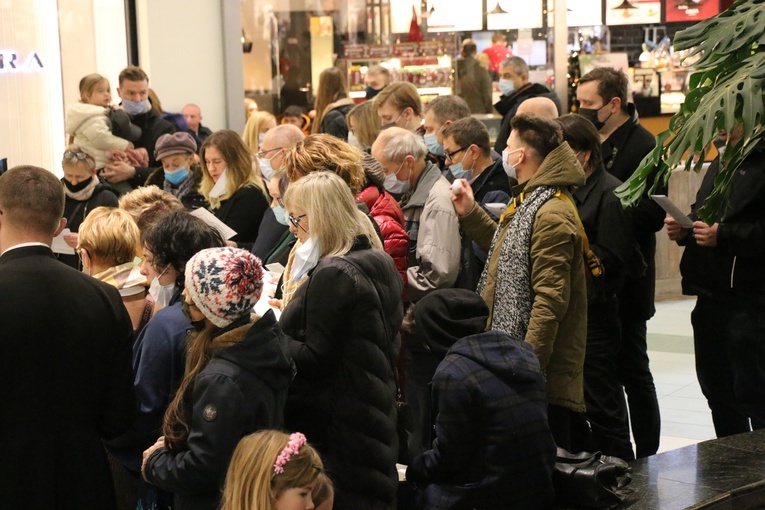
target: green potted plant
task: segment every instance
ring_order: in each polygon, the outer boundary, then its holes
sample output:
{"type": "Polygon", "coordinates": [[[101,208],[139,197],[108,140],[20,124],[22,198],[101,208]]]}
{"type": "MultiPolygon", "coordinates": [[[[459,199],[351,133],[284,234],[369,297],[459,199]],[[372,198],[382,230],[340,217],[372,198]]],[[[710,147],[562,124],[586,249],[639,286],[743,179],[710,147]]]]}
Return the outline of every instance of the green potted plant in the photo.
{"type": "Polygon", "coordinates": [[[657,135],[657,147],[646,156],[634,174],[615,192],[625,206],[633,205],[644,195],[647,188],[650,193],[662,184],[666,185],[674,169],[684,162],[686,170],[700,171],[704,159],[694,155],[703,151],[715,137],[718,130],[732,131],[735,124],[742,124],[743,136],[737,144],[726,148],[721,159],[722,167],[714,183],[714,190],[698,212],[701,219],[711,224],[712,217],[725,210],[732,177],[745,158],[754,151],[763,149],[765,138],[765,106],[763,85],[765,85],[765,0],[737,0],[731,7],[719,15],[701,22],[676,34],[673,45],[676,51],[691,50],[685,59],[698,58],[693,64],[695,71],[690,78],[689,91],[679,111],[671,118],[669,129],[657,135]],[[655,176],[652,183],[650,177],[655,169],[655,176]]]}

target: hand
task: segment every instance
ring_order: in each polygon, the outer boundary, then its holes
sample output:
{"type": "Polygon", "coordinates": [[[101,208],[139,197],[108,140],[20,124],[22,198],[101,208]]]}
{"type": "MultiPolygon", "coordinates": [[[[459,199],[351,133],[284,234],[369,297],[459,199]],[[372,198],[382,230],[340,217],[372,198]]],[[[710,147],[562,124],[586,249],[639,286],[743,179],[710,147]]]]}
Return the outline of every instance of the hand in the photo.
{"type": "Polygon", "coordinates": [[[456,179],[452,185],[451,199],[453,202],[454,207],[459,216],[465,216],[472,210],[475,204],[475,201],[472,189],[465,179],[456,179]]]}
{"type": "Polygon", "coordinates": [[[268,302],[269,306],[276,309],[281,310],[282,310],[282,300],[276,299],[269,299],[268,302]]]}
{"type": "Polygon", "coordinates": [[[678,241],[685,238],[689,233],[687,229],[682,228],[678,222],[673,218],[671,216],[667,216],[664,221],[664,223],[666,226],[668,236],[671,241],[678,241]]]}
{"type": "Polygon", "coordinates": [[[106,164],[101,174],[106,181],[112,183],[116,183],[125,181],[135,177],[136,171],[133,166],[123,161],[113,162],[106,164]]]}
{"type": "Polygon", "coordinates": [[[64,235],[63,238],[67,245],[72,248],[75,249],[77,248],[78,238],[78,233],[72,233],[70,234],[64,235]]]}
{"type": "Polygon", "coordinates": [[[693,225],[694,225],[693,231],[696,242],[699,246],[712,247],[717,247],[717,235],[718,223],[714,223],[711,227],[705,223],[697,220],[693,225]]]}
{"type": "Polygon", "coordinates": [[[236,242],[229,240],[227,240],[226,243],[227,246],[230,247],[237,248],[238,246],[236,242]]]}
{"type": "Polygon", "coordinates": [[[142,464],[141,471],[144,472],[147,461],[150,456],[157,450],[161,448],[165,447],[165,441],[164,436],[160,436],[162,437],[158,438],[154,445],[145,450],[142,455],[142,464]]]}

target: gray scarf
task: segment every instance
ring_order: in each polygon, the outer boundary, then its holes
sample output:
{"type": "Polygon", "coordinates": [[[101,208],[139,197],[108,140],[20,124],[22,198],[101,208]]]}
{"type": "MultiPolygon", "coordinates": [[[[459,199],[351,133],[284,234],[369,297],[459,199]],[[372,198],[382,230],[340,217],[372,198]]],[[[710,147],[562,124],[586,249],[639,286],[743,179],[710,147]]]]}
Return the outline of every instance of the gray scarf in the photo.
{"type": "MultiPolygon", "coordinates": [[[[509,230],[501,247],[495,246],[501,227],[496,230],[491,246],[489,258],[495,249],[501,249],[497,270],[493,300],[492,322],[489,329],[502,331],[514,338],[522,340],[525,338],[531,315],[532,304],[530,244],[534,221],[537,213],[544,203],[555,195],[559,188],[548,186],[540,186],[532,191],[519,205],[510,221],[509,230]]],[[[486,283],[489,265],[486,264],[478,285],[477,292],[482,295],[486,283]]]]}

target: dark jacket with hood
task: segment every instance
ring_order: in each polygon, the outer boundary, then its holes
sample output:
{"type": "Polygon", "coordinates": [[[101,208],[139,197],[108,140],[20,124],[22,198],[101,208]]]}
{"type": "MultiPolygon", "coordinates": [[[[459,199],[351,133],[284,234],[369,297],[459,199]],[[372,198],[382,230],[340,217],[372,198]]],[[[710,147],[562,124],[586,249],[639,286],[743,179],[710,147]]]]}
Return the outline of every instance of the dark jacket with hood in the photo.
{"type": "Polygon", "coordinates": [[[487,70],[483,68],[477,60],[472,56],[467,56],[456,61],[456,79],[455,94],[465,100],[472,114],[482,114],[491,113],[492,89],[491,78],[487,70]]]}
{"type": "Polygon", "coordinates": [[[302,431],[322,455],[329,474],[336,486],[335,510],[394,509],[398,482],[395,465],[398,453],[395,400],[396,384],[392,363],[399,353],[399,330],[403,316],[401,280],[390,256],[378,249],[372,249],[366,237],[359,236],[352,250],[342,257],[324,257],[297,290],[282,314],[280,321],[285,333],[292,337],[288,345],[298,371],[285,410],[285,426],[292,431],[302,431]],[[352,260],[364,271],[365,276],[344,258],[352,260]]]}
{"type": "Polygon", "coordinates": [[[244,436],[263,429],[280,429],[283,425],[283,411],[289,385],[293,374],[293,367],[286,349],[286,339],[275,319],[274,313],[270,311],[253,323],[250,316],[241,318],[219,332],[214,339],[212,359],[188,387],[183,398],[182,411],[189,428],[188,439],[176,449],[160,448],[147,460],[144,476],[150,483],[175,494],[175,509],[218,510],[220,503],[221,490],[231,457],[240,439],[244,436]]]}
{"type": "Polygon", "coordinates": [[[503,117],[499,133],[496,140],[494,148],[499,154],[507,147],[507,140],[512,130],[511,121],[515,115],[521,103],[527,99],[535,97],[546,97],[552,100],[555,104],[559,114],[562,112],[560,101],[554,91],[550,91],[546,86],[536,83],[528,83],[527,85],[514,92],[510,96],[502,95],[497,103],[494,104],[494,108],[503,117]]]}
{"type": "Polygon", "coordinates": [[[139,167],[135,167],[136,171],[136,175],[131,179],[127,181],[134,189],[144,185],[147,178],[159,164],[155,157],[155,145],[158,138],[165,134],[173,134],[176,130],[172,123],[159,117],[152,107],[147,112],[131,117],[131,122],[141,129],[141,137],[135,144],[135,148],[143,148],[147,150],[149,158],[149,164],[147,168],[139,167]]]}
{"type": "MultiPolygon", "coordinates": [[[[631,208],[633,227],[633,233],[643,259],[631,263],[630,271],[619,297],[620,315],[643,321],[650,319],[655,312],[654,303],[656,272],[655,260],[656,240],[655,233],[663,228],[666,215],[665,211],[648,197],[644,196],[636,206],[631,208]]],[[[629,179],[645,156],[655,147],[655,137],[640,125],[635,105],[631,103],[628,106],[629,119],[612,133],[602,144],[603,163],[607,171],[623,182],[629,179]]],[[[656,191],[657,194],[667,194],[667,187],[663,186],[656,191]]],[[[653,175],[648,181],[648,188],[653,184],[653,175]]]]}
{"type": "Polygon", "coordinates": [[[352,99],[348,98],[343,98],[328,105],[324,113],[318,133],[322,133],[329,134],[346,141],[348,137],[348,128],[346,115],[355,105],[352,99]]]}
{"type": "Polygon", "coordinates": [[[545,379],[531,345],[497,331],[490,331],[460,339],[454,344],[438,367],[433,378],[432,387],[436,435],[432,449],[413,459],[407,470],[407,480],[424,486],[421,503],[425,509],[537,509],[550,508],[553,498],[552,474],[556,456],[556,447],[547,423],[547,402],[545,396],[545,379]]]}
{"type": "MultiPolygon", "coordinates": [[[[722,216],[714,219],[718,224],[716,247],[703,247],[698,245],[691,234],[684,239],[685,250],[680,263],[683,294],[700,296],[718,301],[765,305],[765,175],[763,171],[763,152],[755,152],[746,159],[733,176],[732,187],[727,207],[722,216]]],[[[719,171],[719,157],[711,164],[697,194],[691,218],[698,221],[697,212],[711,192],[719,171]]]]}
{"type": "Polygon", "coordinates": [[[175,185],[165,180],[164,170],[161,166],[149,175],[145,184],[147,186],[154,185],[169,192],[179,199],[184,206],[186,210],[191,211],[201,207],[205,208],[209,207],[208,202],[199,191],[199,186],[202,180],[202,170],[199,164],[192,164],[189,169],[187,179],[191,179],[190,183],[183,182],[179,185],[175,185]]]}

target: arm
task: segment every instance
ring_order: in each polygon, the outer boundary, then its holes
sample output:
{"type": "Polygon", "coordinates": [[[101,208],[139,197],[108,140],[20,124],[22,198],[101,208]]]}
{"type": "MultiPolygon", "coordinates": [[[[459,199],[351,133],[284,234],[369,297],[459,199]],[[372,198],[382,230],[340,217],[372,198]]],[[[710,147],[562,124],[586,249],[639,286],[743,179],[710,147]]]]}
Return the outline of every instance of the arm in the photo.
{"type": "Polygon", "coordinates": [[[484,250],[488,251],[498,226],[484,210],[476,203],[468,214],[459,218],[460,225],[466,234],[484,250]]]}
{"type": "Polygon", "coordinates": [[[461,241],[459,233],[459,224],[456,213],[450,205],[446,204],[447,208],[434,204],[430,207],[426,206],[420,218],[416,252],[418,264],[407,269],[408,298],[412,300],[416,300],[422,297],[428,292],[438,288],[447,288],[453,285],[458,275],[461,250],[461,241]]]}
{"type": "Polygon", "coordinates": [[[81,130],[80,134],[88,139],[94,148],[105,151],[114,149],[117,150],[125,150],[133,145],[129,141],[113,135],[109,127],[107,115],[103,115],[86,122],[81,130]]]}
{"type": "Polygon", "coordinates": [[[719,223],[717,227],[717,247],[721,250],[730,255],[751,257],[765,255],[765,218],[759,220],[750,222],[733,222],[729,223],[723,222],[719,223]]]}
{"type": "Polygon", "coordinates": [[[400,224],[391,219],[387,219],[380,222],[379,226],[384,238],[384,251],[390,255],[393,259],[396,267],[403,280],[404,287],[406,287],[407,281],[408,256],[410,240],[406,232],[400,224]]]}
{"type": "Polygon", "coordinates": [[[630,217],[628,211],[624,210],[619,201],[607,198],[598,212],[597,240],[589,239],[590,247],[603,265],[604,273],[601,278],[606,288],[600,287],[608,293],[616,293],[627,271],[627,265],[631,255],[634,242],[630,217]]]}
{"type": "Polygon", "coordinates": [[[543,369],[545,369],[552,353],[560,322],[567,311],[571,288],[570,275],[574,253],[582,253],[575,250],[575,243],[581,243],[572,213],[568,211],[553,210],[537,215],[533,229],[531,244],[531,282],[533,294],[533,301],[530,320],[525,340],[532,345],[543,369]]]}
{"type": "Polygon", "coordinates": [[[289,351],[301,376],[309,378],[323,378],[336,369],[340,362],[343,343],[348,333],[348,318],[351,317],[357,296],[356,288],[351,277],[337,267],[325,267],[316,269],[308,281],[301,285],[307,286],[305,296],[302,302],[305,309],[305,335],[303,341],[289,339],[289,351]],[[331,289],[331,296],[327,291],[331,289]]]}
{"type": "Polygon", "coordinates": [[[237,384],[227,376],[216,374],[202,375],[195,380],[193,394],[193,410],[189,422],[191,428],[187,442],[188,450],[179,451],[161,447],[147,459],[143,475],[147,481],[165,490],[186,494],[198,494],[216,492],[220,488],[233,452],[244,432],[245,422],[245,410],[252,404],[246,401],[237,384]],[[213,419],[209,419],[214,408],[215,414],[213,419]]]}

